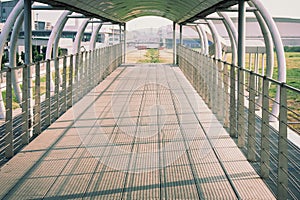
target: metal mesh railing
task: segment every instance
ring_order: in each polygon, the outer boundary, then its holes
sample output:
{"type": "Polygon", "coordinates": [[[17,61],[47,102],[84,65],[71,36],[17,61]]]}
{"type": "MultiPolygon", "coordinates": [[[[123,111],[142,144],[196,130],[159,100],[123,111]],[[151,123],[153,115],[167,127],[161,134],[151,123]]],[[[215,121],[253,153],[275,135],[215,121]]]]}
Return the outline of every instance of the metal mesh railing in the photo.
{"type": "Polygon", "coordinates": [[[300,135],[300,110],[298,105],[300,101],[300,90],[262,75],[253,72],[213,58],[182,46],[178,46],[178,65],[199,94],[210,108],[237,143],[246,156],[258,173],[267,183],[278,199],[300,199],[300,150],[298,146],[293,143],[288,139],[288,135],[293,134],[300,135]],[[279,115],[274,115],[271,111],[276,104],[279,106],[279,115]],[[277,88],[280,92],[280,102],[276,101],[275,94],[277,88]]]}
{"type": "Polygon", "coordinates": [[[49,126],[68,109],[90,91],[119,66],[122,62],[122,52],[121,45],[110,46],[92,51],[87,51],[74,55],[59,57],[52,60],[43,61],[35,64],[21,66],[14,68],[6,68],[0,73],[5,74],[5,87],[1,88],[5,92],[6,112],[5,121],[0,127],[0,165],[10,158],[24,146],[27,144],[49,126]],[[21,89],[21,98],[20,106],[22,110],[19,115],[13,115],[13,105],[14,101],[13,96],[12,80],[13,74],[18,79],[17,83],[21,89]]]}

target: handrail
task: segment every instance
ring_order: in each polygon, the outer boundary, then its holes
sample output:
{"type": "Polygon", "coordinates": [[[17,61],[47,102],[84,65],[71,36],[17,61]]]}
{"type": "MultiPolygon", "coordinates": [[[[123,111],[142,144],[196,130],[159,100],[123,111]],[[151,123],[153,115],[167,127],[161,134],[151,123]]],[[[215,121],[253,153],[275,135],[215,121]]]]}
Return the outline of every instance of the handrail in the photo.
{"type": "Polygon", "coordinates": [[[272,180],[266,182],[273,184],[271,187],[274,193],[279,197],[285,196],[291,199],[299,194],[299,181],[297,178],[300,174],[300,149],[288,139],[289,132],[300,135],[300,106],[295,106],[288,100],[290,96],[300,100],[300,90],[281,82],[246,69],[201,53],[183,46],[179,44],[178,49],[178,65],[193,86],[222,124],[230,129],[230,136],[237,138],[239,147],[245,152],[247,159],[251,162],[262,178],[272,180]],[[270,111],[272,104],[278,104],[280,109],[279,117],[273,115],[277,120],[275,123],[268,120],[272,114],[270,111]],[[237,106],[241,106],[237,98],[239,94],[244,94],[243,98],[245,103],[243,106],[244,110],[238,112],[237,106]],[[279,87],[280,95],[280,101],[276,101],[274,91],[279,87]],[[244,72],[245,80],[240,80],[236,77],[244,72]],[[239,91],[238,83],[244,85],[244,91],[239,91]],[[246,124],[238,124],[239,118],[243,118],[246,124]]]}
{"type": "Polygon", "coordinates": [[[5,155],[0,154],[0,160],[5,160],[5,158],[10,158],[23,146],[27,144],[49,126],[68,109],[96,86],[122,63],[122,56],[121,44],[116,44],[91,51],[87,51],[71,55],[63,56],[52,59],[26,65],[17,66],[13,68],[5,68],[0,72],[5,74],[5,85],[4,89],[6,92],[6,115],[5,122],[0,127],[0,139],[4,138],[4,142],[0,144],[0,149],[3,149],[5,155]],[[13,117],[13,99],[12,97],[13,93],[11,85],[11,78],[14,71],[21,75],[19,83],[22,84],[22,99],[21,103],[22,113],[13,117]],[[51,76],[54,76],[55,87],[52,93],[50,85],[51,76]],[[32,88],[28,88],[28,81],[32,82],[32,88]],[[27,74],[30,70],[32,74],[27,74]],[[87,77],[88,75],[93,77],[87,77]]]}

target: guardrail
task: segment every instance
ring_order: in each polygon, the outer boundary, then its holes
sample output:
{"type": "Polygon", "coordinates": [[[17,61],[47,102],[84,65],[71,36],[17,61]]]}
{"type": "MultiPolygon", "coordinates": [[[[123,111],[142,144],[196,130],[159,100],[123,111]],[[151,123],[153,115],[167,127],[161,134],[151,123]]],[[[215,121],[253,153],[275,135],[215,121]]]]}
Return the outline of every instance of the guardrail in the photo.
{"type": "Polygon", "coordinates": [[[92,51],[87,51],[74,55],[70,55],[29,65],[25,65],[13,68],[6,68],[1,72],[6,79],[6,88],[1,89],[6,91],[5,100],[6,98],[6,113],[5,122],[0,127],[0,164],[3,164],[6,160],[10,158],[24,146],[37,136],[51,124],[61,115],[90,91],[122,63],[122,52],[121,45],[117,44],[92,51]],[[22,74],[22,78],[18,83],[22,89],[22,100],[20,104],[22,111],[19,115],[13,117],[13,105],[12,74],[22,74]],[[54,83],[53,87],[50,85],[53,77],[54,83]]]}
{"type": "Polygon", "coordinates": [[[294,132],[294,134],[300,134],[300,90],[267,77],[214,58],[180,45],[177,52],[178,65],[195,89],[215,114],[218,119],[227,129],[229,133],[236,141],[238,145],[261,177],[265,180],[278,199],[300,199],[300,148],[287,139],[288,132],[294,132]],[[279,116],[272,115],[271,108],[273,104],[279,104],[280,108],[279,116]],[[280,91],[280,102],[275,101],[274,91],[277,87],[280,91]],[[275,122],[271,122],[270,119],[275,119],[275,122]]]}

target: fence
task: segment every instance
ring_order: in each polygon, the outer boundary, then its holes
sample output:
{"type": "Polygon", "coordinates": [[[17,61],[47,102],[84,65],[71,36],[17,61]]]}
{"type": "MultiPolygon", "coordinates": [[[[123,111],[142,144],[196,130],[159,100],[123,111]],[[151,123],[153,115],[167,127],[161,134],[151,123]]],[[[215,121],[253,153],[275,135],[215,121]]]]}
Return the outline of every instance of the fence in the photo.
{"type": "Polygon", "coordinates": [[[253,72],[213,58],[182,46],[178,46],[178,65],[195,89],[215,114],[220,122],[226,127],[229,133],[236,141],[239,146],[258,173],[267,183],[278,199],[299,199],[300,189],[299,176],[300,178],[300,149],[287,138],[289,132],[293,132],[293,134],[300,134],[300,107],[294,105],[300,102],[300,90],[253,72]],[[271,108],[275,104],[279,104],[280,110],[279,116],[275,116],[270,112],[271,108]],[[274,95],[277,87],[280,91],[280,101],[276,103],[274,95]],[[276,119],[276,122],[271,122],[269,118],[276,119]]]}
{"type": "Polygon", "coordinates": [[[34,64],[21,66],[13,68],[7,68],[2,71],[6,78],[5,98],[6,102],[6,112],[5,123],[0,126],[0,164],[5,162],[9,158],[10,158],[24,146],[37,136],[69,108],[97,85],[107,76],[119,66],[122,62],[122,55],[121,44],[106,47],[92,51],[87,51],[74,55],[59,57],[52,60],[48,60],[34,64]],[[13,117],[13,98],[12,77],[13,74],[22,74],[22,78],[17,82],[22,91],[22,99],[20,103],[22,110],[21,114],[13,117]]]}

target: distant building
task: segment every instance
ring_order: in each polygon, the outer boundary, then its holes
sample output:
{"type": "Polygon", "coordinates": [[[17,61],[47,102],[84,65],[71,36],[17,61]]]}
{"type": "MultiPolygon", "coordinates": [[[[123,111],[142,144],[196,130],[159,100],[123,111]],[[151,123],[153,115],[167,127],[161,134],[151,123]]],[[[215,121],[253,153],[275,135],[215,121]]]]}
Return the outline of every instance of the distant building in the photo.
{"type": "Polygon", "coordinates": [[[16,4],[18,3],[18,0],[13,0],[11,1],[6,1],[4,2],[0,1],[0,22],[3,23],[4,23],[11,12],[16,4]]]}
{"type": "Polygon", "coordinates": [[[38,31],[43,30],[52,30],[52,24],[50,22],[40,21],[34,21],[34,29],[36,30],[40,30],[38,31]]]}
{"type": "MultiPolygon", "coordinates": [[[[273,18],[277,26],[284,46],[300,46],[300,19],[288,18],[281,18],[275,17],[273,18]]],[[[257,40],[264,41],[263,36],[256,18],[250,17],[249,17],[245,20],[247,20],[246,29],[246,35],[247,39],[252,40],[257,40]]],[[[224,26],[220,20],[214,22],[218,31],[221,36],[227,40],[229,40],[227,32],[224,26]]],[[[232,18],[232,20],[236,27],[237,27],[238,19],[236,18],[232,18]]]]}

